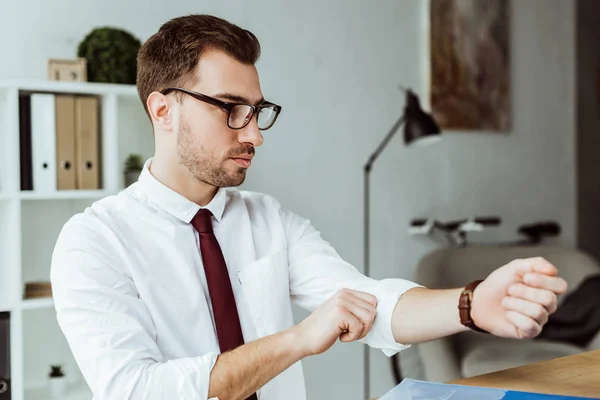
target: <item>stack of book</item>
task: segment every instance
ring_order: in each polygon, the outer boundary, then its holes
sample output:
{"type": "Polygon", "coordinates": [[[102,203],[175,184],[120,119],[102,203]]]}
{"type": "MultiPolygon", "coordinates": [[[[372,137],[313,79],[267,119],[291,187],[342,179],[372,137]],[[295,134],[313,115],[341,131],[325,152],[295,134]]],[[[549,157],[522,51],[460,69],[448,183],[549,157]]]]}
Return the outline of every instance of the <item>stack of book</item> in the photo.
{"type": "Polygon", "coordinates": [[[19,103],[20,127],[21,190],[32,190],[45,193],[60,190],[75,190],[79,189],[92,190],[101,188],[100,175],[100,143],[99,100],[97,96],[39,93],[21,94],[19,103]]]}
{"type": "Polygon", "coordinates": [[[52,297],[52,293],[51,282],[39,281],[41,282],[29,282],[25,283],[24,299],[42,298],[52,297]]]}

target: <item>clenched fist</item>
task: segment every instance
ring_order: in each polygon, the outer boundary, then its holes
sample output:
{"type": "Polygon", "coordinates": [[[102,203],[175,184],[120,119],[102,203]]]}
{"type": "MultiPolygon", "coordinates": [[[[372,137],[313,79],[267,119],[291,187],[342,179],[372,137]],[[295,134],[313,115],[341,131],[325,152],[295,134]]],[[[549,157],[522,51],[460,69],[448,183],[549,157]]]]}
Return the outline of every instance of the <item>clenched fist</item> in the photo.
{"type": "Polygon", "coordinates": [[[294,327],[301,341],[300,345],[306,356],[319,354],[330,348],[338,339],[343,342],[351,342],[364,338],[372,327],[376,314],[377,299],[372,294],[346,289],[342,289],[324,303],[299,324],[294,327]]]}
{"type": "Polygon", "coordinates": [[[471,315],[475,323],[481,328],[497,336],[522,339],[535,337],[541,332],[543,325],[547,322],[549,314],[554,312],[557,307],[557,295],[565,292],[567,288],[566,281],[557,276],[557,268],[542,258],[532,258],[530,259],[516,260],[492,272],[475,290],[473,297],[471,315]]]}

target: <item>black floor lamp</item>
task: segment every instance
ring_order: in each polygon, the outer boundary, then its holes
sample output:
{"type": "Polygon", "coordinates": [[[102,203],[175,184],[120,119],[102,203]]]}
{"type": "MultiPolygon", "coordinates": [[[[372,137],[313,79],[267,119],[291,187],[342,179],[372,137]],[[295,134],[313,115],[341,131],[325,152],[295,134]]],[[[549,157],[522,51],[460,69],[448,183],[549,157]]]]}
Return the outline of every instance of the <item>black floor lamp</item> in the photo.
{"type": "MultiPolygon", "coordinates": [[[[381,143],[371,155],[364,167],[364,266],[364,274],[370,277],[370,271],[369,264],[370,256],[369,252],[370,246],[370,221],[369,217],[370,211],[369,203],[370,195],[370,174],[373,164],[403,123],[404,123],[404,141],[406,146],[422,146],[439,140],[441,132],[435,120],[421,109],[418,97],[411,90],[402,88],[406,94],[406,101],[404,112],[392,127],[381,143]]],[[[369,350],[368,346],[364,346],[365,370],[364,368],[365,390],[365,400],[369,398],[370,394],[370,369],[369,350]]],[[[397,379],[402,379],[399,363],[395,362],[396,367],[395,374],[397,379]]]]}

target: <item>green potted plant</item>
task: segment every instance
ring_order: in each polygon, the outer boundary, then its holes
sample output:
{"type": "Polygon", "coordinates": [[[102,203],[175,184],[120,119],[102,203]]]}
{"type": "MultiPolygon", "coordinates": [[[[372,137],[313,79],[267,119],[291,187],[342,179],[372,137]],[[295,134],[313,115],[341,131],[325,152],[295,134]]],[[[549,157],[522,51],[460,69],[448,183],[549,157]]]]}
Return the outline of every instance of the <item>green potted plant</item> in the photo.
{"type": "Polygon", "coordinates": [[[138,52],[141,46],[141,41],[125,30],[111,27],[98,27],[89,32],[79,44],[77,50],[78,57],[86,58],[87,64],[87,73],[88,81],[93,82],[132,84],[136,84],[137,56],[138,52]]]}
{"type": "Polygon", "coordinates": [[[50,394],[53,399],[60,399],[64,398],[66,383],[65,373],[64,372],[61,365],[51,365],[51,369],[49,373],[49,390],[50,394]]]}
{"type": "Polygon", "coordinates": [[[141,155],[137,154],[130,154],[127,158],[125,162],[124,172],[125,176],[125,186],[127,187],[138,180],[140,174],[143,168],[143,160],[141,155]]]}

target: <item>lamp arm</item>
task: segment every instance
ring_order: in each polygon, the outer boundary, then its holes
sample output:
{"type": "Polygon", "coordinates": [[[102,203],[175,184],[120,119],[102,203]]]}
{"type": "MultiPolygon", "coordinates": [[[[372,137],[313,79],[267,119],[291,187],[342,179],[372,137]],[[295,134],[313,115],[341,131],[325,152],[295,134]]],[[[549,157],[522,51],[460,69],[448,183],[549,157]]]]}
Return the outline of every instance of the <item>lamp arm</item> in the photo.
{"type": "Polygon", "coordinates": [[[398,119],[387,134],[374,152],[372,153],[364,167],[366,173],[369,173],[374,163],[379,156],[385,148],[391,139],[397,132],[400,126],[405,120],[405,116],[403,113],[398,119]]]}
{"type": "MultiPolygon", "coordinates": [[[[369,214],[370,208],[369,204],[370,192],[370,174],[373,164],[380,155],[406,118],[404,114],[398,118],[398,119],[374,152],[372,153],[364,167],[364,274],[368,277],[370,273],[369,262],[370,256],[369,252],[370,244],[370,225],[369,214]]],[[[369,347],[365,344],[363,357],[365,363],[364,374],[364,398],[368,399],[370,395],[370,368],[369,347]]]]}

